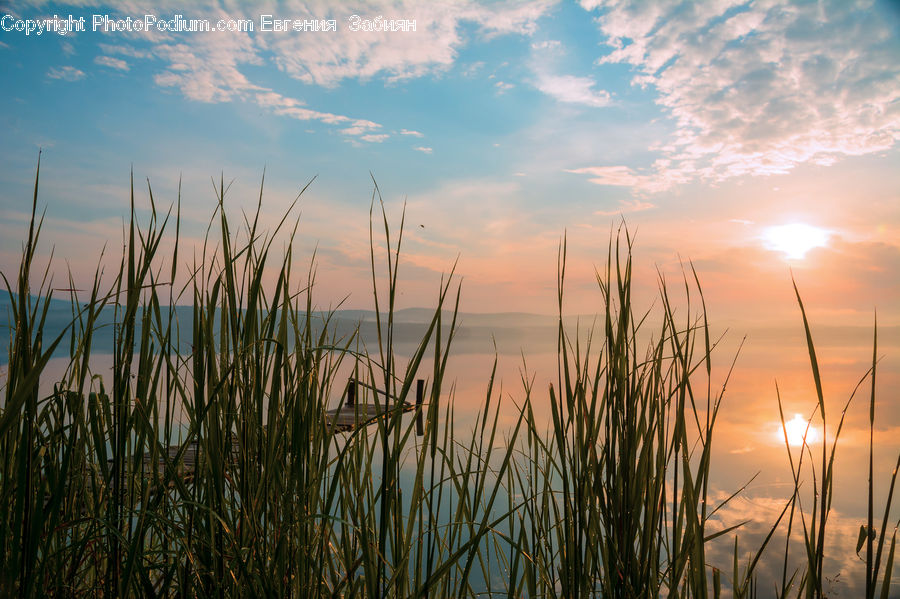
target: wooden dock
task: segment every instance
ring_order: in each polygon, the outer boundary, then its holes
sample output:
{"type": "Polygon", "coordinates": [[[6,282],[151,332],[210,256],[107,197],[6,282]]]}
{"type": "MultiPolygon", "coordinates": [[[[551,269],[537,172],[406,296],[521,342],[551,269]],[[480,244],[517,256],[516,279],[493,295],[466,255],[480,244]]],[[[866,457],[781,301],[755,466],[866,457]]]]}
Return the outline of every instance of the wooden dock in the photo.
{"type": "MultiPolygon", "coordinates": [[[[351,432],[357,429],[377,424],[378,418],[389,415],[398,409],[404,413],[415,411],[424,401],[424,380],[418,378],[416,392],[416,404],[405,402],[400,403],[383,391],[351,378],[348,382],[346,394],[339,407],[325,411],[324,424],[336,432],[351,432]],[[363,386],[385,397],[385,403],[357,403],[356,386],[363,386]]],[[[181,458],[174,466],[181,477],[188,479],[193,476],[197,464],[198,444],[196,439],[185,446],[173,445],[165,448],[165,454],[156,454],[157,471],[163,475],[167,463],[173,463],[184,448],[181,458]]],[[[148,474],[154,470],[154,455],[148,452],[143,455],[143,471],[148,474]]],[[[236,462],[240,454],[236,435],[232,433],[230,462],[236,462]]],[[[422,411],[417,416],[417,436],[423,436],[422,411]]]]}
{"type": "MultiPolygon", "coordinates": [[[[382,404],[367,403],[349,405],[345,404],[338,408],[325,411],[326,426],[340,432],[348,432],[367,425],[376,424],[376,419],[392,413],[398,408],[397,404],[382,404]]],[[[399,408],[403,413],[416,410],[414,405],[407,403],[402,403],[399,408]]]]}
{"type": "MultiPolygon", "coordinates": [[[[423,403],[424,395],[424,379],[418,379],[416,389],[416,401],[415,405],[406,402],[398,403],[396,398],[389,396],[386,391],[379,390],[351,377],[348,382],[346,393],[346,399],[338,408],[327,410],[325,414],[326,426],[333,427],[335,431],[342,432],[352,431],[365,426],[377,424],[377,419],[390,414],[398,409],[404,413],[416,410],[423,403]],[[384,395],[385,403],[356,403],[356,389],[358,385],[371,389],[374,393],[384,395]]],[[[423,435],[421,411],[417,420],[417,435],[423,435]]]]}

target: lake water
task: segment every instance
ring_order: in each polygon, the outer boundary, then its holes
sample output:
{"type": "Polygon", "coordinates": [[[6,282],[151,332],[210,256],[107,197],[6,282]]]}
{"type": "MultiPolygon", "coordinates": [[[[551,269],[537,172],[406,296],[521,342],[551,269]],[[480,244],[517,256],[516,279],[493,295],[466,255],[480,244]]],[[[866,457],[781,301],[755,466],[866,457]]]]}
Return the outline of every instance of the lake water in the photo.
{"type": "MultiPolygon", "coordinates": [[[[736,499],[720,512],[715,526],[727,526],[749,519],[739,533],[742,551],[757,548],[787,501],[793,485],[779,422],[776,386],[777,381],[788,420],[798,413],[808,418],[816,407],[816,395],[800,318],[791,328],[742,328],[734,322],[713,355],[713,394],[721,388],[739,346],[744,343],[726,390],[715,432],[710,495],[717,503],[756,477],[736,499]]],[[[557,382],[557,330],[555,317],[523,314],[462,314],[453,342],[442,400],[454,402],[458,435],[470,430],[484,402],[489,377],[496,357],[497,377],[495,387],[502,399],[501,427],[511,427],[517,415],[516,405],[524,396],[522,376],[533,381],[535,412],[550,422],[547,386],[557,382]]],[[[868,448],[868,401],[871,388],[867,379],[849,406],[837,453],[833,506],[829,517],[826,562],[833,594],[853,597],[863,584],[864,564],[854,552],[860,525],[865,522],[868,448]]],[[[830,444],[839,413],[872,362],[872,329],[865,328],[813,326],[830,424],[827,437],[830,444]]],[[[879,330],[875,468],[877,520],[880,514],[900,445],[900,400],[900,330],[896,327],[879,330]]],[[[410,356],[423,330],[427,312],[412,309],[398,313],[396,348],[398,356],[410,356]]],[[[785,527],[773,538],[759,572],[762,596],[767,596],[776,580],[780,581],[785,527]]],[[[373,352],[377,346],[371,312],[338,312],[335,326],[348,332],[361,322],[361,342],[373,352]]],[[[109,370],[114,328],[109,314],[96,340],[94,368],[102,375],[109,370]]],[[[45,340],[54,336],[72,319],[69,302],[53,302],[45,331],[45,340]]],[[[710,547],[709,562],[730,572],[734,535],[726,535],[710,547]]],[[[9,347],[9,301],[5,296],[0,303],[0,344],[9,347]]],[[[61,376],[66,364],[64,343],[59,356],[48,366],[49,379],[61,376]]],[[[566,322],[572,333],[579,324],[584,338],[591,319],[574,317],[566,322]]],[[[803,503],[805,512],[811,511],[811,478],[806,470],[803,503]]],[[[794,524],[798,537],[791,554],[799,559],[802,545],[799,522],[794,524]]],[[[189,309],[178,308],[183,327],[189,331],[189,309]]],[[[3,383],[7,358],[5,350],[0,357],[3,383]]],[[[818,464],[821,444],[811,446],[818,464]]],[[[714,340],[725,329],[712,326],[714,340]]],[[[891,522],[895,524],[900,510],[894,510],[891,522]]]]}

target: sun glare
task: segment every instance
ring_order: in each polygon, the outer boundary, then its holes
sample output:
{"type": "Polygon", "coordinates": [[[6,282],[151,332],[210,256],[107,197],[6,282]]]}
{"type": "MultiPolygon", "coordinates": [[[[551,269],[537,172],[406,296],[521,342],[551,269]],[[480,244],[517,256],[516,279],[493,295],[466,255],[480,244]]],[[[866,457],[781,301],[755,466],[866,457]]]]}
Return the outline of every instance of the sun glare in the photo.
{"type": "MultiPolygon", "coordinates": [[[[809,445],[817,442],[820,436],[818,429],[812,426],[807,427],[807,421],[799,414],[795,414],[795,416],[784,424],[784,428],[786,432],[789,445],[797,447],[802,445],[804,441],[804,434],[806,437],[806,443],[809,445]]],[[[784,436],[784,432],[780,426],[777,435],[783,442],[784,436]]]]}
{"type": "Polygon", "coordinates": [[[790,259],[803,259],[808,251],[816,247],[822,247],[826,245],[828,240],[828,230],[801,223],[768,227],[763,234],[763,240],[767,248],[782,252],[790,259]]]}

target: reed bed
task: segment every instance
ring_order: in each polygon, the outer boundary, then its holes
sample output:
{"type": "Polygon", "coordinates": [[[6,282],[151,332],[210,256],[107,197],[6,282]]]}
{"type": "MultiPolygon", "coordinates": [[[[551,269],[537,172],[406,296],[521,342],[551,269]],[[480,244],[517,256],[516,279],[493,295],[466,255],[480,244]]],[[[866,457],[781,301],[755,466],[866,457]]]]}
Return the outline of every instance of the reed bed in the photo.
{"type": "MultiPolygon", "coordinates": [[[[372,287],[378,347],[363,348],[355,332],[341,337],[314,301],[315,266],[297,277],[291,243],[298,228],[288,212],[274,231],[260,231],[262,185],[257,208],[235,232],[226,214],[226,182],[216,184],[218,204],[203,248],[193,258],[186,278],[179,268],[180,196],[166,212],[158,209],[149,185],[150,218],[139,223],[134,188],[121,261],[111,283],[98,272],[86,297],[70,290],[71,323],[54,338],[44,337],[53,288],[47,273],[34,271],[42,221],[38,213],[39,166],[19,273],[6,281],[11,307],[11,339],[0,414],[0,505],[0,595],[24,597],[200,596],[205,597],[701,597],[738,596],[823,597],[823,562],[838,432],[814,468],[811,450],[788,454],[795,484],[782,512],[749,562],[738,557],[739,524],[725,529],[709,526],[720,506],[711,504],[709,477],[715,426],[726,386],[713,386],[712,341],[699,278],[691,268],[682,281],[686,305],[677,310],[662,277],[657,313],[636,314],[632,297],[632,245],[626,229],[612,235],[606,265],[596,275],[603,300],[594,332],[585,338],[563,326],[566,245],[559,253],[558,380],[549,387],[550,422],[535,415],[536,390],[525,376],[512,428],[499,430],[500,401],[493,374],[486,383],[483,409],[466,435],[455,428],[451,384],[445,381],[460,294],[452,272],[436,286],[434,312],[414,352],[399,356],[395,350],[395,314],[403,225],[393,231],[374,185],[370,226],[372,287]],[[392,402],[386,416],[346,434],[329,427],[323,413],[343,392],[348,368],[360,382],[359,402],[392,402]],[[781,588],[758,589],[755,569],[777,531],[787,529],[781,588]],[[113,313],[112,375],[92,371],[93,343],[113,313]],[[707,543],[725,535],[736,537],[733,564],[709,564],[707,543]],[[789,572],[792,526],[803,531],[805,568],[789,572]],[[46,364],[68,345],[66,374],[48,382],[46,364]],[[403,416],[401,402],[411,401],[423,372],[425,400],[414,417],[403,416]],[[801,482],[812,472],[812,501],[804,501],[801,482]],[[263,284],[266,270],[276,271],[275,284],[263,284]],[[190,319],[172,306],[190,304],[190,319]],[[424,423],[422,436],[415,435],[416,416],[424,423]],[[275,239],[288,249],[276,256],[275,239]]],[[[889,597],[897,528],[890,520],[896,469],[878,519],[870,450],[869,507],[858,548],[865,547],[866,597],[889,597]]],[[[826,414],[814,344],[803,312],[822,425],[826,414]]],[[[876,336],[870,373],[870,426],[875,422],[876,336]]]]}

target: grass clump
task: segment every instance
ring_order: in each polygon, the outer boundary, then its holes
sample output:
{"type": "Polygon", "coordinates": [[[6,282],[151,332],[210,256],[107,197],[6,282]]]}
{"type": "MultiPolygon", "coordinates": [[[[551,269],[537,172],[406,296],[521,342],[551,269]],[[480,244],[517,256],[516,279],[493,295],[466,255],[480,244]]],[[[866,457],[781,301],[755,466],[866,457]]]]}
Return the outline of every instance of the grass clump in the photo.
{"type": "MultiPolygon", "coordinates": [[[[612,237],[606,265],[596,276],[603,299],[594,333],[585,338],[563,325],[566,246],[559,253],[558,379],[549,389],[549,421],[536,414],[537,393],[526,376],[512,429],[500,431],[500,403],[493,374],[487,382],[484,404],[469,435],[456,430],[445,374],[456,327],[459,292],[452,272],[438,284],[434,311],[414,351],[399,356],[395,349],[395,313],[403,226],[393,233],[375,185],[370,216],[370,253],[377,345],[366,352],[357,331],[338,336],[333,313],[319,313],[313,298],[315,263],[298,282],[291,247],[298,227],[288,211],[272,233],[259,230],[262,187],[256,212],[235,232],[226,214],[227,187],[220,178],[210,231],[182,286],[179,280],[180,197],[165,213],[157,208],[149,184],[150,218],[142,225],[136,216],[134,185],[123,253],[112,283],[105,286],[99,267],[86,298],[71,290],[71,323],[54,338],[45,338],[53,290],[47,273],[33,273],[41,227],[36,174],[32,215],[18,275],[6,283],[11,305],[11,344],[0,415],[0,502],[11,507],[0,515],[0,596],[408,597],[718,597],[724,589],[736,596],[755,596],[755,566],[787,513],[788,536],[798,513],[805,539],[806,568],[788,577],[788,548],[779,596],[822,597],[824,532],[830,507],[834,448],[823,454],[811,516],[801,506],[801,458],[791,464],[796,488],[749,564],[739,565],[737,545],[729,582],[708,562],[707,543],[740,527],[711,529],[710,474],[715,426],[725,387],[713,389],[710,335],[700,281],[693,270],[683,278],[687,308],[680,318],[661,278],[659,315],[637,314],[632,301],[632,242],[626,230],[612,237]],[[387,416],[349,433],[339,433],[325,419],[325,410],[343,391],[346,370],[359,382],[357,401],[388,405],[387,416]],[[93,372],[96,342],[113,314],[112,376],[93,372]],[[68,361],[62,378],[48,382],[47,364],[68,343],[68,361]],[[427,399],[417,410],[423,436],[401,409],[418,392],[427,399]],[[386,252],[376,251],[376,220],[384,236],[386,252]],[[283,256],[273,252],[275,239],[285,239],[283,256]],[[160,249],[169,235],[174,241],[170,255],[160,249]],[[267,270],[275,270],[274,284],[262,284],[267,270]]],[[[869,515],[859,537],[866,548],[866,597],[889,596],[896,535],[885,552],[894,477],[879,531],[875,527],[870,456],[869,515]]],[[[809,349],[824,423],[825,409],[811,335],[809,349]]],[[[874,426],[874,356],[870,424],[874,426]]]]}

